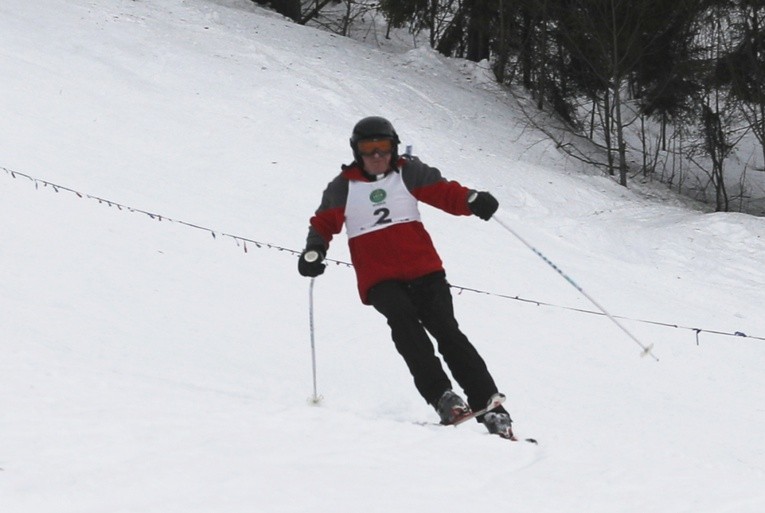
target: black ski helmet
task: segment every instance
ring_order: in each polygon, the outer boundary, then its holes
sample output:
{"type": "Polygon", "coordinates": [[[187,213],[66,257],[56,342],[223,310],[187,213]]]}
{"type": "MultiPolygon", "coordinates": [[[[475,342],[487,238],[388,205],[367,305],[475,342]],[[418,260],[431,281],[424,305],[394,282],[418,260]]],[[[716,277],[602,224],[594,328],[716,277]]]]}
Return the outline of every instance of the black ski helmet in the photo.
{"type": "Polygon", "coordinates": [[[354,158],[357,163],[362,163],[361,156],[358,151],[357,144],[360,140],[375,139],[382,139],[387,138],[392,140],[393,144],[393,150],[391,158],[391,162],[396,162],[398,159],[398,146],[400,140],[392,124],[387,119],[377,116],[371,116],[362,119],[354,126],[350,140],[350,145],[352,149],[354,158]]]}

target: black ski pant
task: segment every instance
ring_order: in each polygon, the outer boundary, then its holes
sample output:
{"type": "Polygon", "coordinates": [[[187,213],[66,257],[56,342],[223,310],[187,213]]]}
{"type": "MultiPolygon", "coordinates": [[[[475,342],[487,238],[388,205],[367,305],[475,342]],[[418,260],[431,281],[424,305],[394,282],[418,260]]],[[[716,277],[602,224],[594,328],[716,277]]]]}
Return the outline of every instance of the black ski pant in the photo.
{"type": "Polygon", "coordinates": [[[373,286],[368,293],[369,302],[386,317],[396,348],[404,359],[414,379],[415,386],[426,401],[435,407],[443,392],[453,387],[436,354],[428,332],[436,339],[438,350],[453,376],[465,393],[469,405],[474,411],[485,407],[491,395],[498,391],[484,361],[475,348],[460,330],[454,314],[451,292],[443,271],[410,281],[386,281],[373,286]]]}

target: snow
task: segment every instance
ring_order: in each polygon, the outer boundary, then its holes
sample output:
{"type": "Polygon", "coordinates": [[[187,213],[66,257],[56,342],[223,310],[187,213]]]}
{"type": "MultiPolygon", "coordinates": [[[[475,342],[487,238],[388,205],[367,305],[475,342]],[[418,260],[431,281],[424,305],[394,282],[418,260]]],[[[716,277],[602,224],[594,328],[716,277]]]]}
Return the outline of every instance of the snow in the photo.
{"type": "MultiPolygon", "coordinates": [[[[516,100],[489,83],[479,65],[444,58],[427,49],[379,48],[293,24],[244,0],[38,0],[4,0],[0,6],[0,349],[0,509],[3,513],[464,511],[753,513],[765,510],[764,363],[765,220],[741,214],[711,213],[650,184],[625,188],[563,156],[542,134],[525,127],[516,100]],[[502,441],[473,423],[454,429],[431,425],[436,415],[419,397],[379,315],[358,302],[352,269],[334,264],[314,284],[319,405],[313,407],[307,280],[297,274],[295,256],[324,186],[350,158],[349,131],[358,118],[374,114],[386,115],[422,159],[465,185],[492,191],[502,203],[498,216],[614,315],[660,359],[640,358],[640,347],[595,309],[586,298],[498,223],[454,217],[424,206],[422,214],[455,286],[489,293],[455,290],[455,308],[462,327],[481,352],[507,399],[518,434],[540,439],[540,446],[502,441]],[[88,195],[201,228],[98,202],[88,195]]],[[[330,258],[349,261],[343,235],[331,246],[330,258]]]]}

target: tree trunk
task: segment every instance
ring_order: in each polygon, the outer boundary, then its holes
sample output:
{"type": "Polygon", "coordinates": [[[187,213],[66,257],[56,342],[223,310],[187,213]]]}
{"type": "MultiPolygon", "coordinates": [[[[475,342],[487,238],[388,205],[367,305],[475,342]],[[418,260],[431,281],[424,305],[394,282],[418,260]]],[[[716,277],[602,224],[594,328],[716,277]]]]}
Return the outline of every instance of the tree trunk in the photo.
{"type": "Polygon", "coordinates": [[[618,78],[614,83],[613,99],[615,110],[615,118],[614,122],[617,139],[619,174],[619,184],[626,187],[627,181],[626,144],[624,138],[624,129],[622,117],[621,87],[622,81],[618,78]]]}
{"type": "Polygon", "coordinates": [[[607,154],[609,174],[613,176],[615,173],[611,128],[612,124],[610,95],[610,89],[606,88],[603,102],[604,106],[603,123],[604,136],[607,154]]]}

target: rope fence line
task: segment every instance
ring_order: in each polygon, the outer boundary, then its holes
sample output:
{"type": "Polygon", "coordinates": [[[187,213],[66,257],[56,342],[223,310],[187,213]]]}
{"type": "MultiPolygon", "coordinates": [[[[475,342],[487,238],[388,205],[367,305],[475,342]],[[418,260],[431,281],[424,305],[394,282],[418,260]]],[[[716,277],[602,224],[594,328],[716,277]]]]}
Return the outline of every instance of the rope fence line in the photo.
{"type": "Polygon", "coordinates": [[[242,247],[246,254],[249,250],[247,244],[253,245],[260,249],[264,247],[269,249],[273,249],[293,254],[299,256],[301,252],[274,244],[255,240],[215,230],[196,224],[125,205],[115,201],[110,200],[100,197],[80,192],[71,188],[33,177],[27,174],[13,170],[0,166],[0,169],[4,171],[14,179],[20,177],[25,178],[34,183],[35,188],[39,190],[40,186],[53,189],[57,194],[62,191],[74,194],[80,198],[88,199],[98,201],[99,204],[105,204],[110,207],[115,207],[119,210],[124,210],[129,212],[143,214],[154,220],[161,221],[165,221],[178,224],[195,229],[207,232],[215,239],[219,237],[229,238],[235,241],[238,247],[242,247]]]}
{"type": "MultiPolygon", "coordinates": [[[[259,249],[265,248],[288,253],[298,257],[302,251],[223,232],[192,223],[136,208],[93,195],[80,192],[74,189],[34,177],[27,174],[0,166],[0,170],[15,179],[19,177],[25,178],[34,183],[36,189],[42,188],[51,188],[57,193],[62,191],[74,194],[80,198],[94,200],[101,204],[134,213],[144,214],[154,220],[168,222],[207,232],[215,239],[219,237],[232,239],[247,254],[249,250],[248,243],[259,249]]],[[[515,296],[456,285],[449,285],[460,293],[467,292],[490,296],[534,305],[561,309],[578,313],[605,316],[603,312],[592,310],[567,306],[515,296]]],[[[664,327],[691,331],[695,332],[696,344],[700,343],[699,334],[704,333],[765,341],[765,337],[748,335],[740,331],[730,332],[685,326],[671,323],[614,315],[618,319],[664,327]]],[[[353,268],[352,263],[328,258],[324,260],[339,266],[353,268]]]]}
{"type": "MultiPolygon", "coordinates": [[[[695,332],[696,342],[698,346],[700,342],[699,337],[700,333],[706,333],[726,336],[746,338],[765,341],[765,337],[748,335],[741,331],[729,332],[707,329],[691,327],[670,323],[629,317],[617,315],[612,316],[618,319],[630,321],[664,327],[686,330],[695,332]]],[[[605,316],[603,312],[582,308],[560,305],[551,303],[498,293],[483,291],[483,290],[451,285],[451,287],[457,290],[461,293],[464,291],[532,304],[539,306],[555,308],[571,311],[578,313],[605,316]]]]}

